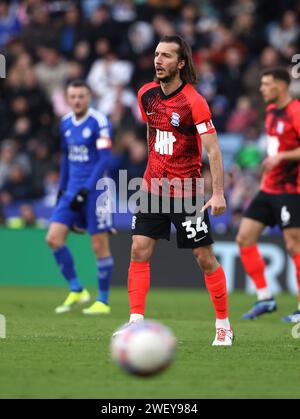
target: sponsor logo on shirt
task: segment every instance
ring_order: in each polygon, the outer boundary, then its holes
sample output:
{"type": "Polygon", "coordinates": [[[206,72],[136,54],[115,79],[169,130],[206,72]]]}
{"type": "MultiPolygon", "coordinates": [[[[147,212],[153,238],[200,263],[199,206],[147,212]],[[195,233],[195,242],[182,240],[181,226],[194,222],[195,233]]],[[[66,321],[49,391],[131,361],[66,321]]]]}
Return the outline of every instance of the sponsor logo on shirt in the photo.
{"type": "Polygon", "coordinates": [[[173,145],[176,141],[176,139],[172,132],[166,131],[161,131],[158,129],[156,129],[156,136],[155,151],[163,155],[172,155],[173,153],[173,145]]]}
{"type": "Polygon", "coordinates": [[[278,152],[278,151],[280,143],[278,138],[277,136],[273,136],[267,135],[267,152],[268,156],[272,157],[279,153],[278,152]]]}
{"type": "Polygon", "coordinates": [[[69,150],[68,157],[70,161],[75,162],[85,162],[89,161],[89,153],[88,148],[84,145],[69,145],[69,150]]]}
{"type": "Polygon", "coordinates": [[[278,121],[276,130],[278,134],[283,134],[284,130],[284,122],[282,121],[278,121]]]}

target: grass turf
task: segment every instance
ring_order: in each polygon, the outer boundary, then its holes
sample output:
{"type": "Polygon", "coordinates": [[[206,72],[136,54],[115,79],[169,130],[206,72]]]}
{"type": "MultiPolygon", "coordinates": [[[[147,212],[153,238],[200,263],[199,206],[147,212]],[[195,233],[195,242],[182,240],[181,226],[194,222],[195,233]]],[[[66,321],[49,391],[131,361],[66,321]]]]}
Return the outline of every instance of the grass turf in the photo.
{"type": "Polygon", "coordinates": [[[212,348],[211,343],[214,336],[213,310],[207,293],[195,290],[161,289],[150,290],[147,317],[159,320],[172,328],[178,339],[178,350],[174,364],[165,372],[160,375],[145,379],[129,376],[110,361],[109,344],[112,331],[126,321],[128,307],[126,291],[122,289],[112,289],[112,314],[105,317],[86,317],[78,310],[62,315],[54,314],[53,308],[65,298],[65,292],[63,288],[25,287],[2,287],[0,293],[0,311],[7,318],[7,339],[0,339],[0,398],[219,398],[300,398],[299,380],[300,340],[292,338],[291,331],[292,326],[280,322],[280,317],[294,310],[296,301],[295,297],[284,295],[278,297],[279,311],[255,321],[245,321],[240,319],[241,314],[253,304],[253,297],[236,293],[230,297],[230,313],[236,336],[235,345],[231,348],[212,348]]]}

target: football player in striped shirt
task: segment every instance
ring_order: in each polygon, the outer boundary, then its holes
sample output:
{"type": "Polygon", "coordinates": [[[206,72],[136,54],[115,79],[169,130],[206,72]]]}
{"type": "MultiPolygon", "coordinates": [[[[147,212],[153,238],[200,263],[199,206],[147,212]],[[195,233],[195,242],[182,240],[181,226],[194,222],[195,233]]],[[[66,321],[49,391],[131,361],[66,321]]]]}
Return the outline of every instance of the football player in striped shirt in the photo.
{"type": "MultiPolygon", "coordinates": [[[[201,170],[202,144],[206,150],[209,158],[213,189],[213,195],[204,206],[197,208],[193,214],[186,211],[178,212],[175,208],[175,196],[183,191],[170,189],[170,211],[166,213],[159,209],[155,212],[143,211],[137,211],[133,217],[132,228],[133,232],[130,264],[128,276],[128,289],[130,305],[130,323],[144,319],[146,298],[150,285],[150,259],[158,239],[170,239],[171,222],[175,225],[177,232],[177,244],[179,248],[191,249],[196,260],[203,272],[206,286],[210,294],[216,317],[216,333],[213,346],[232,346],[233,334],[228,315],[228,303],[225,272],[215,256],[212,247],[211,229],[207,209],[211,206],[211,214],[216,217],[226,210],[223,186],[223,170],[221,154],[215,129],[212,122],[209,108],[205,99],[195,90],[196,76],[191,50],[183,39],[176,35],[164,37],[157,45],[154,58],[155,80],[143,86],[137,93],[142,117],[147,124],[148,138],[148,162],[144,177],[144,190],[152,197],[156,195],[163,206],[164,196],[160,183],[165,179],[170,183],[177,179],[183,185],[186,179],[192,181],[190,193],[193,198],[197,195],[197,180],[201,178],[201,170]]],[[[122,333],[122,328],[114,334],[122,333]]]]}
{"type": "Polygon", "coordinates": [[[262,165],[263,174],[260,189],[245,213],[241,223],[237,237],[237,241],[240,247],[241,260],[247,273],[255,285],[257,293],[257,300],[255,304],[248,312],[242,316],[246,319],[254,319],[264,314],[274,312],[277,308],[277,304],[268,285],[265,273],[265,264],[257,245],[260,236],[265,227],[278,225],[282,231],[287,251],[293,260],[296,272],[299,296],[297,309],[291,314],[282,319],[286,322],[300,322],[300,316],[300,104],[299,100],[292,98],[289,92],[290,76],[286,68],[270,68],[263,71],[260,90],[267,105],[265,123],[267,142],[267,156],[262,165]]]}

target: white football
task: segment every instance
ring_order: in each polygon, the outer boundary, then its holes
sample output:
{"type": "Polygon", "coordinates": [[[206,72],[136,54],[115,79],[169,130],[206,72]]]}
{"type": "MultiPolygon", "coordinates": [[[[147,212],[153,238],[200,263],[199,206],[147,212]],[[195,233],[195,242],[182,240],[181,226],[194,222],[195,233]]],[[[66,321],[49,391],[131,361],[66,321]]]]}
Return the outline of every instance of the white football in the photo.
{"type": "Polygon", "coordinates": [[[163,371],[168,367],[174,358],[176,347],[176,338],[170,329],[158,322],[150,320],[146,320],[123,326],[120,333],[113,337],[111,343],[111,351],[113,359],[126,371],[132,374],[143,376],[148,376],[163,371]]]}

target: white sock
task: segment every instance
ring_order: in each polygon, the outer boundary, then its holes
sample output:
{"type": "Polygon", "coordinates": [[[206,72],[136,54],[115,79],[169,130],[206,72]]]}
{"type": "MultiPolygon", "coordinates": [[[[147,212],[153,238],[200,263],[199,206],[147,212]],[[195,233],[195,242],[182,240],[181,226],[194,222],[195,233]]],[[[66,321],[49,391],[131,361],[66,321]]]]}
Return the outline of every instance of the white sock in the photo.
{"type": "Polygon", "coordinates": [[[129,322],[132,323],[130,322],[135,322],[144,320],[144,315],[136,313],[132,313],[130,316],[129,322]]]}
{"type": "Polygon", "coordinates": [[[259,301],[268,299],[272,298],[272,294],[268,287],[266,287],[257,290],[257,296],[259,301]]]}
{"type": "Polygon", "coordinates": [[[215,324],[216,328],[218,328],[229,329],[227,330],[231,329],[230,323],[228,318],[224,318],[226,319],[216,319],[216,323],[215,324]]]}

